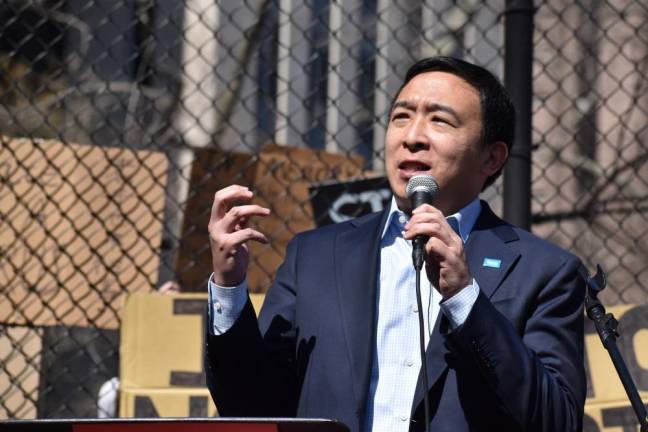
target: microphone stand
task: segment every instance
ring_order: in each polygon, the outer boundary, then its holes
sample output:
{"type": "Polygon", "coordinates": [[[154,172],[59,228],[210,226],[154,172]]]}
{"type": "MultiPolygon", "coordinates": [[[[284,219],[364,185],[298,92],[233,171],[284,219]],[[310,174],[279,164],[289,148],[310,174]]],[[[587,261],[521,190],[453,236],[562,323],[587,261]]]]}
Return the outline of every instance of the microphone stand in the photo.
{"type": "Polygon", "coordinates": [[[587,276],[587,293],[585,299],[585,304],[587,315],[594,323],[603,345],[608,352],[637,417],[640,427],[640,432],[648,432],[648,418],[646,409],[640,397],[636,387],[616,343],[616,338],[620,336],[618,332],[618,322],[611,313],[607,313],[604,307],[597,296],[606,287],[606,277],[600,265],[597,265],[597,271],[594,277],[587,276]]]}

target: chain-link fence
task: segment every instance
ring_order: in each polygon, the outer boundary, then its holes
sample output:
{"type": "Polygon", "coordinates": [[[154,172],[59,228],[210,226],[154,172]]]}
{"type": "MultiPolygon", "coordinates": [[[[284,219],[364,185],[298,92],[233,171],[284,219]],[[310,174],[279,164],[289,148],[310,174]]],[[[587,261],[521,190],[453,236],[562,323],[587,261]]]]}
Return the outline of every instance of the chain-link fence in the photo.
{"type": "MultiPolygon", "coordinates": [[[[258,202],[271,207],[274,215],[259,225],[272,238],[269,246],[254,245],[249,280],[252,291],[264,292],[281,258],[286,241],[299,231],[346,217],[344,204],[324,197],[323,209],[338,204],[336,212],[320,210],[322,191],[337,187],[360,196],[360,188],[381,188],[383,145],[388,107],[409,63],[435,53],[457,56],[482,64],[501,77],[504,66],[505,0],[443,0],[249,0],[245,1],[177,0],[6,0],[0,4],[0,252],[0,418],[96,417],[98,388],[118,373],[120,309],[125,294],[177,285],[181,291],[203,291],[211,268],[206,230],[213,193],[225,184],[238,183],[255,188],[258,202]]],[[[601,296],[606,303],[645,303],[648,284],[644,263],[648,258],[647,190],[648,100],[646,89],[648,58],[648,3],[644,0],[549,0],[536,3],[533,76],[533,230],[581,256],[591,270],[599,262],[609,274],[609,287],[601,296]]],[[[484,195],[501,214],[501,182],[484,195]]],[[[388,194],[365,199],[365,210],[379,208],[388,194]]]]}

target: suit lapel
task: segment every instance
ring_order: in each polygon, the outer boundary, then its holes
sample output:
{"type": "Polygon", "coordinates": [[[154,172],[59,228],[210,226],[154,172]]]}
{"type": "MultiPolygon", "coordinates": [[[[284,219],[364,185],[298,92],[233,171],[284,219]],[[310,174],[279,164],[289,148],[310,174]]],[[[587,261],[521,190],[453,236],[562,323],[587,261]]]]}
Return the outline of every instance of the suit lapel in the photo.
{"type": "Polygon", "coordinates": [[[512,227],[494,215],[486,203],[482,203],[482,211],[471,233],[465,249],[468,265],[473,276],[479,285],[481,291],[489,298],[494,294],[517,261],[520,255],[517,250],[510,248],[509,243],[517,241],[518,237],[512,227]]]}
{"type": "MultiPolygon", "coordinates": [[[[501,284],[516,262],[520,254],[508,247],[507,243],[515,241],[519,238],[512,228],[494,214],[486,203],[482,202],[481,213],[472,230],[465,248],[466,257],[471,272],[483,293],[490,298],[501,284]],[[493,260],[484,262],[484,259],[493,260]]],[[[442,325],[447,325],[447,321],[440,311],[426,350],[426,365],[430,389],[434,386],[436,382],[446,370],[448,366],[445,357],[448,352],[445,346],[444,338],[440,330],[442,325]]],[[[423,399],[422,374],[419,374],[412,410],[412,416],[423,399]]]]}
{"type": "Polygon", "coordinates": [[[376,288],[380,254],[380,233],[385,223],[389,208],[387,210],[351,222],[351,228],[338,234],[335,247],[336,284],[338,289],[344,329],[346,333],[346,341],[353,372],[353,387],[358,405],[357,410],[363,410],[366,404],[366,398],[371,369],[372,353],[372,346],[375,335],[376,288]]]}

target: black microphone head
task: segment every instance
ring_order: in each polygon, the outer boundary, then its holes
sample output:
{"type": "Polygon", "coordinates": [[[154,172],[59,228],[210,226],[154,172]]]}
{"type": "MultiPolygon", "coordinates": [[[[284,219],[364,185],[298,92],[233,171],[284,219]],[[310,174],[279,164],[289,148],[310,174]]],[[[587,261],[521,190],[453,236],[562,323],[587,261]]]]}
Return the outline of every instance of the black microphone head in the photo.
{"type": "Polygon", "coordinates": [[[428,199],[430,203],[435,199],[439,191],[439,186],[434,177],[428,174],[419,174],[410,178],[407,184],[406,191],[408,198],[412,199],[417,192],[424,194],[429,195],[428,199]]]}

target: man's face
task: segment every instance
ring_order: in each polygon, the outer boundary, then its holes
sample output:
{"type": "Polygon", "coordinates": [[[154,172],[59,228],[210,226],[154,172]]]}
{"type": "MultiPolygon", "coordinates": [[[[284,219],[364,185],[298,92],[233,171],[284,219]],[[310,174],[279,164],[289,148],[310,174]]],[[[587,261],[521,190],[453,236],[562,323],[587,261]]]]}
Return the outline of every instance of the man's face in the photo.
{"type": "Polygon", "coordinates": [[[443,72],[426,72],[416,76],[402,89],[395,102],[391,113],[386,136],[385,160],[388,179],[399,206],[403,211],[411,211],[405,190],[408,181],[412,176],[425,173],[434,176],[440,187],[440,192],[433,205],[446,214],[453,214],[478,195],[489,172],[485,167],[489,156],[480,142],[482,123],[479,91],[456,75],[443,72]]]}

